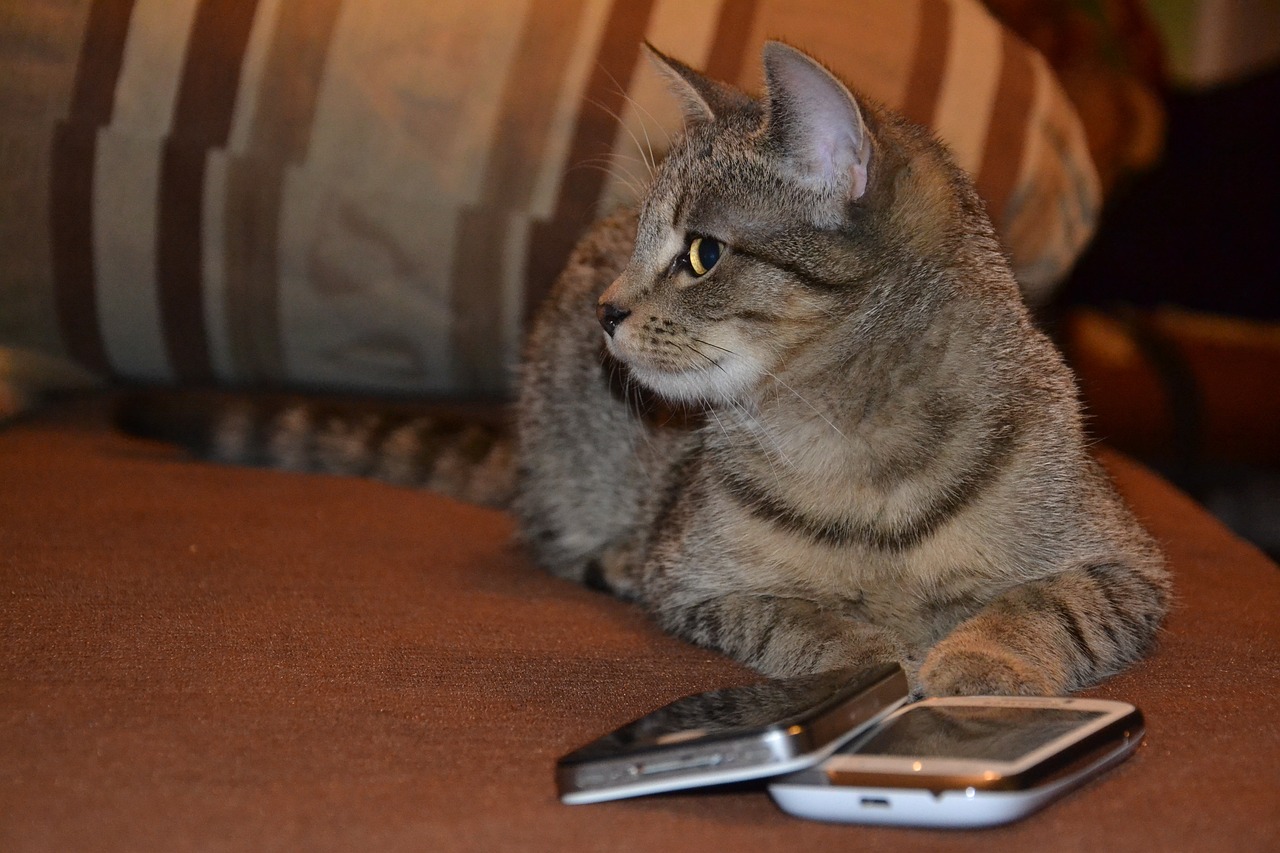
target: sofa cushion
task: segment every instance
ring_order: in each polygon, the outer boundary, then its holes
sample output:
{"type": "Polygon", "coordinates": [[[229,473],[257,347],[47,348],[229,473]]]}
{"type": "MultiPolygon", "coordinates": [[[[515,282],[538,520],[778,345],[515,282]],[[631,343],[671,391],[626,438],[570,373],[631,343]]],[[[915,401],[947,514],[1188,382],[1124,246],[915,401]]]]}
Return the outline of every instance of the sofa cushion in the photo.
{"type": "Polygon", "coordinates": [[[799,5],[779,0],[673,3],[567,0],[479,4],[457,0],[408,3],[283,0],[271,3],[182,0],[62,0],[17,4],[0,14],[0,343],[67,355],[105,375],[146,382],[206,382],[473,396],[506,392],[528,309],[541,297],[592,213],[627,201],[645,178],[645,161],[679,125],[678,111],[638,48],[643,39],[720,77],[759,89],[759,50],[766,37],[781,37],[812,51],[858,88],[936,129],[976,178],[1027,290],[1041,295],[1064,273],[1092,232],[1100,202],[1097,178],[1075,113],[1043,59],[995,22],[976,0],[819,0],[799,5]]]}
{"type": "Polygon", "coordinates": [[[557,756],[679,695],[748,681],[753,676],[728,660],[666,636],[636,608],[539,572],[511,542],[508,517],[419,492],[364,481],[212,466],[109,430],[102,400],[40,413],[0,432],[0,845],[5,851],[122,850],[664,850],[1267,850],[1280,846],[1275,807],[1280,753],[1273,703],[1280,690],[1280,576],[1276,566],[1154,475],[1112,453],[1104,457],[1118,484],[1168,551],[1178,600],[1153,656],[1088,694],[1134,702],[1147,714],[1147,740],[1130,761],[1019,825],[959,833],[830,826],[789,818],[753,787],[572,807],[557,802],[552,771],[557,756]]]}

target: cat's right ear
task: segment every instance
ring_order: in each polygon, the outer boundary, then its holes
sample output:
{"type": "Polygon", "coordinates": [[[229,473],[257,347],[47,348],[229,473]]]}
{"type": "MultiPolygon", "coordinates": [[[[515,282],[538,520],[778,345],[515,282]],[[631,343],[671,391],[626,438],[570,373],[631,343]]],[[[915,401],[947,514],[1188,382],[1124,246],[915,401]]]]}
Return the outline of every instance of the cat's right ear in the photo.
{"type": "Polygon", "coordinates": [[[644,47],[654,65],[666,79],[669,88],[680,101],[686,121],[693,123],[714,121],[717,116],[735,108],[740,108],[750,100],[744,93],[731,86],[709,78],[681,62],[665,55],[646,40],[644,47]]]}
{"type": "Polygon", "coordinates": [[[871,136],[856,98],[840,81],[814,59],[794,48],[779,42],[768,42],[763,50],[768,97],[768,132],[776,147],[794,167],[798,177],[818,187],[843,192],[851,201],[860,198],[866,190],[872,153],[871,136]]]}

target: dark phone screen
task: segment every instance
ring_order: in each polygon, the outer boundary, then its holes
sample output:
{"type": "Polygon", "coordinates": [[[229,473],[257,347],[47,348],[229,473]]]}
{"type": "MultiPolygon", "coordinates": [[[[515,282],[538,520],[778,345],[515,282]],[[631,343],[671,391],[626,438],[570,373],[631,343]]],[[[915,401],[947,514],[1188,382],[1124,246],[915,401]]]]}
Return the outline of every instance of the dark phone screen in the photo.
{"type": "Polygon", "coordinates": [[[772,726],[786,728],[819,716],[848,698],[896,672],[896,666],[841,670],[798,678],[775,680],[688,696],[663,707],[565,756],[563,762],[590,761],[710,737],[728,737],[760,731],[772,726]]]}
{"type": "Polygon", "coordinates": [[[842,750],[846,754],[952,758],[971,758],[1012,762],[1102,715],[1106,712],[1053,708],[982,707],[924,707],[916,706],[892,719],[864,740],[842,750]]]}

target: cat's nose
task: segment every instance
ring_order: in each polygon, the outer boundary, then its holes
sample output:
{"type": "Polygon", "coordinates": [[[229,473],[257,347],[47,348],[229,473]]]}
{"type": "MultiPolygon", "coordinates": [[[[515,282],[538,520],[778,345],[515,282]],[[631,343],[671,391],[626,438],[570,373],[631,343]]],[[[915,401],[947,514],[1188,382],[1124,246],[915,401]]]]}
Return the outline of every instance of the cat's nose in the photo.
{"type": "Polygon", "coordinates": [[[631,311],[619,307],[610,302],[603,302],[598,305],[596,313],[598,321],[607,334],[612,337],[619,324],[630,315],[631,311]]]}

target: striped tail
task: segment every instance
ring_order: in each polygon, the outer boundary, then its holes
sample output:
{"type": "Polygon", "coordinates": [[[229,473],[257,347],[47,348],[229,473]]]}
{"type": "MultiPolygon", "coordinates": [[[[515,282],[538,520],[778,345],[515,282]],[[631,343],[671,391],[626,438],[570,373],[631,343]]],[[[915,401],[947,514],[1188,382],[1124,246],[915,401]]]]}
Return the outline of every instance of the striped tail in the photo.
{"type": "Polygon", "coordinates": [[[487,410],[381,402],[326,401],[318,398],[188,392],[137,393],[121,400],[116,409],[116,424],[124,433],[183,446],[205,459],[221,463],[370,478],[399,485],[433,490],[469,502],[505,509],[513,493],[514,461],[510,431],[487,410]]]}

